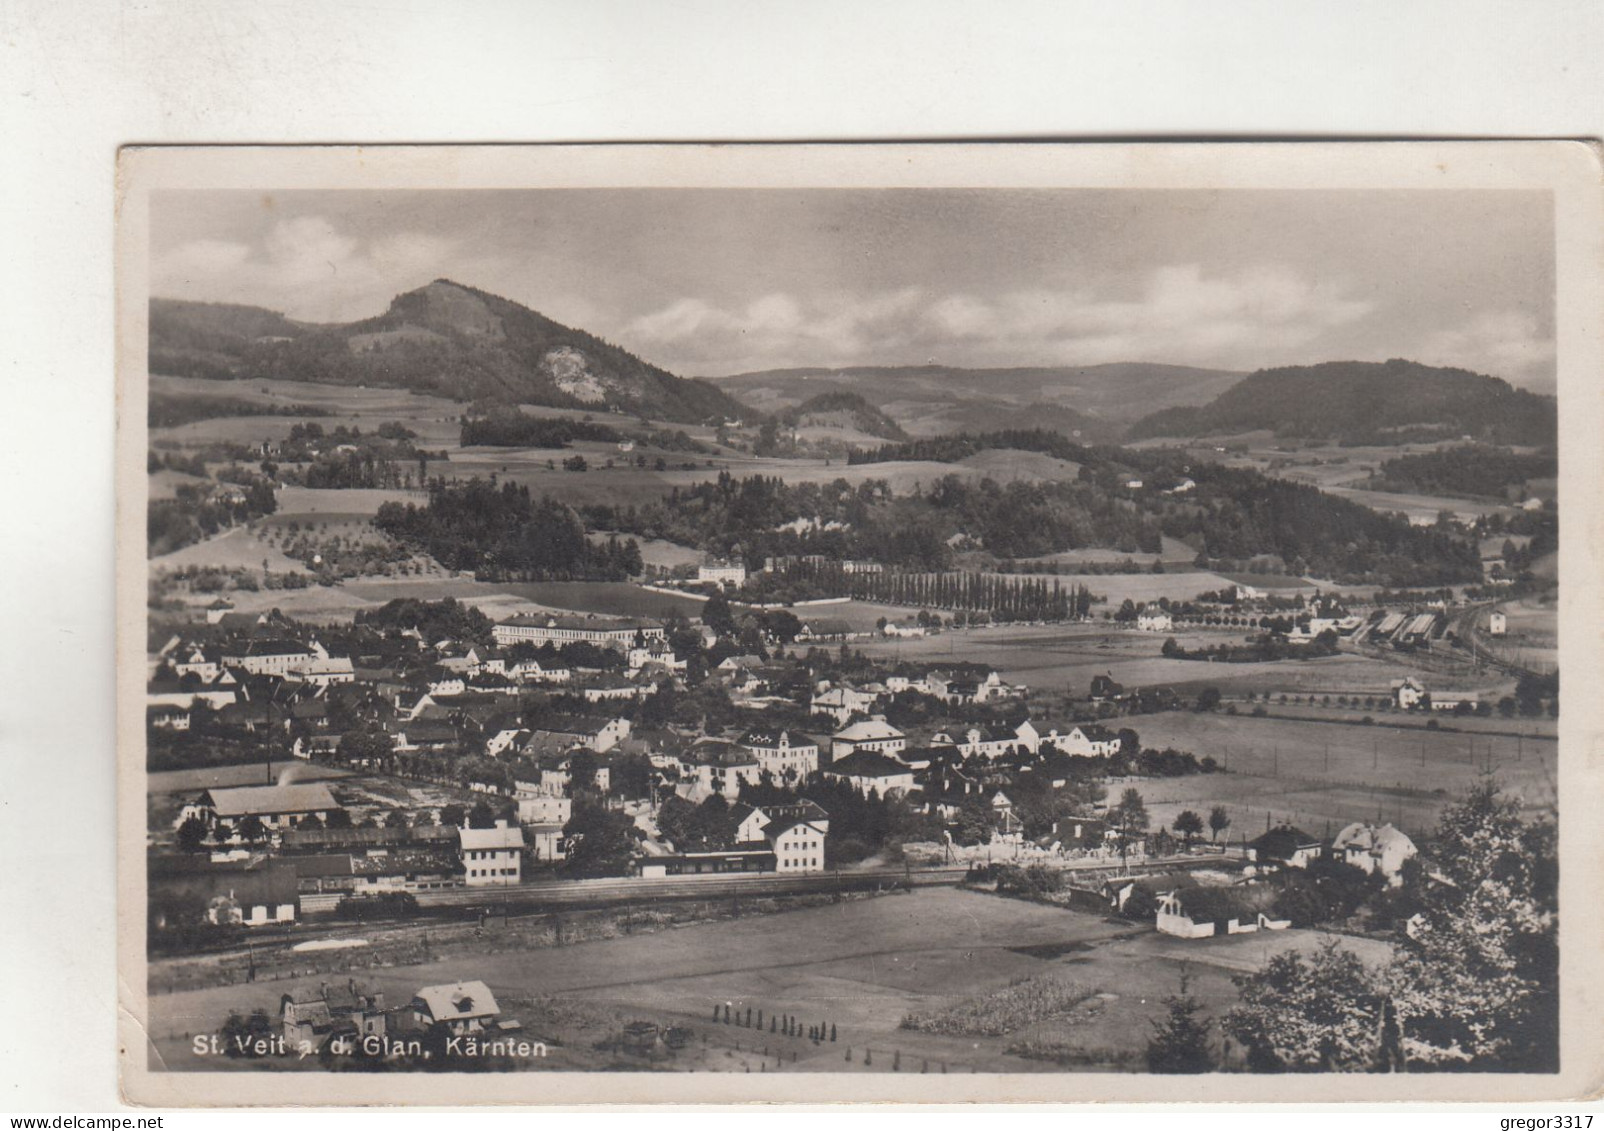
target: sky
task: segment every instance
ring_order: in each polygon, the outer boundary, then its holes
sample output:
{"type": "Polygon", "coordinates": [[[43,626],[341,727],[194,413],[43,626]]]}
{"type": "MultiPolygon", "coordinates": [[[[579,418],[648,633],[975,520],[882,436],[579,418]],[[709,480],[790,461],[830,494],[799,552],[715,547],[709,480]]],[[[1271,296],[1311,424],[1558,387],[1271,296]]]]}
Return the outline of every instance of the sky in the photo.
{"type": "Polygon", "coordinates": [[[414,191],[164,192],[152,200],[151,292],[155,296],[258,305],[310,322],[346,321],[381,314],[395,295],[442,277],[496,293],[607,339],[681,376],[711,376],[783,367],[940,364],[981,368],[1142,361],[1248,371],[1269,366],[1400,357],[1476,370],[1546,393],[1554,389],[1553,207],[1548,193],[1468,190],[1306,191],[894,189],[875,190],[543,189],[414,191]]]}

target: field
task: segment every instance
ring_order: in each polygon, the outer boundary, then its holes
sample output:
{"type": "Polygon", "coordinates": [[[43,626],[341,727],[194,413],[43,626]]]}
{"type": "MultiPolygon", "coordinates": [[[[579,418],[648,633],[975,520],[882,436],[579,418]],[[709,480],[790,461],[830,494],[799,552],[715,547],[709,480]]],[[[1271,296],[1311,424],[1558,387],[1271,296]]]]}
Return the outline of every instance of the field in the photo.
{"type": "MultiPolygon", "coordinates": [[[[1334,832],[1354,820],[1387,820],[1416,837],[1431,831],[1442,808],[1462,796],[1489,768],[1505,789],[1523,798],[1531,812],[1547,811],[1556,801],[1557,743],[1490,731],[1443,732],[1413,728],[1324,724],[1304,720],[1173,712],[1131,718],[1144,746],[1176,748],[1214,757],[1229,773],[1135,782],[1152,814],[1154,827],[1168,826],[1182,809],[1191,808],[1206,816],[1212,805],[1224,805],[1234,818],[1230,836],[1252,838],[1264,830],[1266,821],[1289,820],[1315,836],[1334,832]]],[[[1474,721],[1454,720],[1454,725],[1475,726],[1474,721]]],[[[1123,787],[1111,784],[1111,794],[1123,787]]]]}
{"type": "MultiPolygon", "coordinates": [[[[561,1005],[689,1026],[703,1043],[700,1065],[738,1071],[763,1047],[785,1050],[786,1058],[767,1071],[890,1071],[898,1053],[903,1071],[1027,1071],[1054,1070],[1056,1065],[1009,1055],[1006,1046],[1023,1036],[1063,1042],[1084,1050],[1094,1065],[1129,1064],[1145,1047],[1150,1019],[1162,1016],[1164,995],[1175,992],[1184,962],[1192,991],[1216,1015],[1237,999],[1229,976],[1256,968],[1280,950],[1314,947],[1316,936],[1296,931],[1186,942],[1097,916],[952,889],[923,889],[918,892],[552,948],[488,954],[479,959],[362,972],[358,977],[403,1002],[421,985],[480,977],[504,1001],[551,993],[561,1005]],[[994,1037],[956,1037],[898,1029],[908,1012],[938,1009],[1046,973],[1096,987],[1099,996],[1069,1014],[1031,1026],[1030,1032],[994,1037]],[[837,1027],[837,1042],[819,1044],[708,1023],[714,1005],[727,1002],[736,1013],[749,1007],[837,1027]]],[[[187,1034],[212,1030],[231,1008],[275,1007],[286,983],[251,984],[155,996],[150,1027],[157,1057],[173,1068],[202,1067],[188,1051],[187,1034]]],[[[549,1067],[581,1066],[589,1045],[564,1030],[564,1009],[521,1013],[532,1035],[569,1038],[549,1067]]],[[[1356,943],[1368,962],[1385,958],[1384,945],[1356,943]]]]}
{"type": "Polygon", "coordinates": [[[349,777],[348,771],[335,767],[316,765],[295,760],[288,760],[269,763],[263,762],[184,770],[159,771],[147,774],[147,794],[154,795],[189,792],[209,788],[293,782],[311,782],[349,777]]]}
{"type": "MultiPolygon", "coordinates": [[[[1228,694],[1269,691],[1308,694],[1384,694],[1393,679],[1415,669],[1385,658],[1345,653],[1317,660],[1221,664],[1166,658],[1159,654],[1165,634],[1140,632],[1101,622],[1066,625],[1005,625],[945,632],[926,638],[854,642],[865,654],[926,662],[959,659],[992,664],[1004,678],[1044,690],[1084,698],[1094,675],[1108,674],[1127,687],[1169,686],[1181,691],[1214,685],[1228,694]]],[[[1190,646],[1242,639],[1243,633],[1211,632],[1176,633],[1177,640],[1190,646]]]]}
{"type": "Polygon", "coordinates": [[[702,602],[686,597],[650,591],[625,582],[538,582],[534,583],[501,583],[494,586],[498,591],[550,608],[588,612],[614,616],[664,618],[675,615],[694,617],[700,616],[702,602]]]}

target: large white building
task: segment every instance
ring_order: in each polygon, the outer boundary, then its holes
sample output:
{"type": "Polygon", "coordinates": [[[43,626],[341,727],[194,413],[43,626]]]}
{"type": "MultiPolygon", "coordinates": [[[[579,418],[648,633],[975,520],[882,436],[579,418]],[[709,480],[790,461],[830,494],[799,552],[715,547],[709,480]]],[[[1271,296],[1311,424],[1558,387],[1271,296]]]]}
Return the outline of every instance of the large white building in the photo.
{"type": "Polygon", "coordinates": [[[492,630],[497,644],[503,647],[522,642],[560,645],[578,642],[586,642],[602,646],[629,648],[639,639],[664,639],[664,630],[660,624],[646,620],[603,618],[588,616],[522,615],[496,624],[492,630]]]}
{"type": "Polygon", "coordinates": [[[786,731],[753,731],[746,732],[738,743],[757,759],[761,769],[769,773],[777,782],[800,781],[818,770],[820,749],[817,742],[800,733],[794,738],[786,731]]]}
{"type": "Polygon", "coordinates": [[[747,576],[746,566],[738,561],[713,560],[698,567],[698,581],[702,583],[714,583],[726,587],[739,587],[743,585],[747,576]]]}
{"type": "Polygon", "coordinates": [[[464,881],[467,886],[498,886],[515,885],[521,882],[521,865],[524,842],[522,829],[502,822],[491,828],[483,829],[466,828],[459,830],[460,855],[464,869],[464,881]]]}

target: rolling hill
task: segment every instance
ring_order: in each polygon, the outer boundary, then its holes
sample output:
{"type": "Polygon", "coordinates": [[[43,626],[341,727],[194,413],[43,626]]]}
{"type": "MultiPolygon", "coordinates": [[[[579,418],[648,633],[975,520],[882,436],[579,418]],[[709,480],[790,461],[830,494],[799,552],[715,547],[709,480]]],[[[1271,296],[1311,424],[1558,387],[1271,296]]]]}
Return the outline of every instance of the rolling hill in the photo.
{"type": "Polygon", "coordinates": [[[906,434],[896,422],[858,393],[846,391],[831,391],[819,394],[779,414],[781,422],[794,428],[829,427],[847,429],[873,437],[892,440],[907,439],[906,434]]]}
{"type": "Polygon", "coordinates": [[[1379,444],[1465,436],[1493,443],[1548,445],[1556,441],[1557,405],[1555,398],[1517,389],[1500,379],[1459,369],[1435,368],[1399,358],[1382,363],[1340,362],[1262,370],[1249,375],[1202,407],[1166,407],[1134,423],[1129,438],[1220,435],[1267,429],[1282,437],[1379,444]]]}
{"type": "Polygon", "coordinates": [[[514,302],[442,278],[395,298],[384,315],[349,324],[311,324],[292,321],[275,312],[253,307],[153,298],[150,309],[149,361],[151,372],[216,379],[267,377],[336,384],[402,387],[464,400],[521,403],[630,412],[678,422],[703,422],[751,414],[724,390],[704,381],[680,378],[582,330],[567,327],[514,302]]]}
{"type": "Polygon", "coordinates": [[[1146,363],[1120,363],[1095,366],[973,369],[934,365],[897,367],[807,368],[760,371],[710,379],[714,384],[764,412],[779,413],[826,392],[851,391],[877,407],[911,435],[928,436],[963,429],[992,431],[1019,428],[1046,428],[1067,433],[1082,429],[1088,439],[1116,439],[1125,425],[1158,408],[1204,404],[1239,381],[1241,373],[1146,363]]]}

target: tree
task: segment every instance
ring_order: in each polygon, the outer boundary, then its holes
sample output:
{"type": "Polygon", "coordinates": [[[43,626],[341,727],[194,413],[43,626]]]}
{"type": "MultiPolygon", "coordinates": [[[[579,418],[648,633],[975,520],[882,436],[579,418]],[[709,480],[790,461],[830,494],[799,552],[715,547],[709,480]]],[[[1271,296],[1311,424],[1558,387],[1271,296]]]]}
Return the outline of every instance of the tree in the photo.
{"type": "Polygon", "coordinates": [[[187,853],[197,852],[202,848],[207,832],[204,822],[193,816],[184,820],[177,829],[177,843],[181,850],[187,853]]]}
{"type": "Polygon", "coordinates": [[[239,833],[242,839],[251,844],[259,843],[267,838],[268,830],[261,820],[254,813],[244,817],[239,824],[239,833]]]}
{"type": "Polygon", "coordinates": [[[1522,820],[1520,799],[1503,795],[1490,779],[1474,788],[1464,802],[1444,810],[1432,840],[1406,875],[1416,890],[1420,910],[1413,929],[1400,942],[1401,956],[1388,971],[1388,980],[1409,1065],[1536,1072],[1558,1070],[1557,854],[1554,824],[1522,820]]]}
{"type": "Polygon", "coordinates": [[[1378,977],[1365,967],[1357,955],[1332,939],[1321,943],[1307,960],[1301,951],[1291,951],[1275,956],[1258,972],[1233,979],[1241,992],[1241,1002],[1227,1013],[1222,1024],[1226,1032],[1246,1048],[1249,1068],[1261,1072],[1300,1071],[1367,1071],[1381,1062],[1384,998],[1378,977]]]}
{"type": "Polygon", "coordinates": [[[1211,809],[1208,819],[1208,826],[1211,832],[1211,842],[1217,842],[1220,835],[1230,827],[1232,823],[1225,806],[1215,806],[1211,809]]]}
{"type": "Polygon", "coordinates": [[[352,829],[352,822],[349,812],[342,808],[336,808],[328,813],[324,823],[327,829],[352,829]]]}
{"type": "Polygon", "coordinates": [[[1202,1007],[1188,992],[1189,977],[1183,966],[1178,994],[1165,998],[1168,1015],[1164,1022],[1153,1021],[1154,1033],[1149,1040],[1146,1056],[1149,1072],[1171,1074],[1198,1074],[1214,1070],[1214,1058],[1209,1046],[1211,1022],[1197,1017],[1202,1007]]]}
{"type": "Polygon", "coordinates": [[[342,761],[375,766],[384,766],[392,756],[393,748],[391,737],[376,725],[366,724],[347,732],[342,736],[336,750],[337,755],[342,761]]]}
{"type": "Polygon", "coordinates": [[[721,590],[714,593],[704,605],[702,612],[701,622],[720,636],[729,636],[735,633],[736,623],[727,598],[721,590]]]}
{"type": "Polygon", "coordinates": [[[632,821],[624,814],[589,804],[576,804],[573,815],[563,830],[570,844],[565,870],[575,876],[621,876],[627,874],[632,861],[635,844],[632,821]]]}
{"type": "Polygon", "coordinates": [[[467,813],[462,805],[454,803],[449,803],[441,807],[439,814],[440,825],[446,827],[462,827],[467,813]]]}
{"type": "Polygon", "coordinates": [[[1207,712],[1216,710],[1219,706],[1221,701],[1221,693],[1217,687],[1206,687],[1199,693],[1195,709],[1199,712],[1207,712]]]}
{"type": "Polygon", "coordinates": [[[496,813],[487,800],[480,798],[468,812],[468,828],[473,829],[483,829],[494,828],[497,817],[496,813]]]}
{"type": "Polygon", "coordinates": [[[1186,847],[1190,848],[1195,837],[1201,834],[1204,826],[1201,817],[1193,810],[1183,810],[1175,819],[1172,826],[1174,830],[1182,836],[1186,847]]]}
{"type": "Polygon", "coordinates": [[[1145,833],[1149,826],[1150,818],[1141,794],[1132,786],[1123,792],[1120,802],[1110,811],[1110,818],[1119,835],[1119,849],[1123,859],[1131,843],[1145,833]]]}

